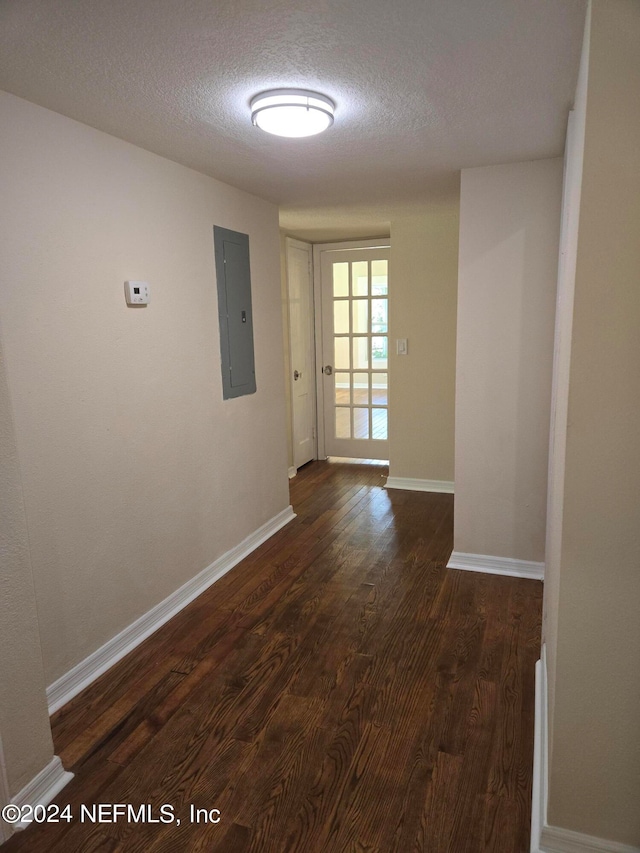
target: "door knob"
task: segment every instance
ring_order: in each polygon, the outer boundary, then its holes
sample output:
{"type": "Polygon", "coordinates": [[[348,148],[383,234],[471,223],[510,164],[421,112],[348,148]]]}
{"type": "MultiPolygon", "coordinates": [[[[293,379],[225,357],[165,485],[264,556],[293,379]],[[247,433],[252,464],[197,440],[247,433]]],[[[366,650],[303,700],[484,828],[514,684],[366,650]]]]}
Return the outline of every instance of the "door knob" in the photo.
{"type": "Polygon", "coordinates": [[[333,367],[330,365],[326,365],[322,370],[323,373],[328,376],[331,376],[333,372],[333,367]]]}
{"type": "Polygon", "coordinates": [[[293,377],[294,377],[294,381],[296,381],[303,375],[298,370],[294,370],[293,377]]]}

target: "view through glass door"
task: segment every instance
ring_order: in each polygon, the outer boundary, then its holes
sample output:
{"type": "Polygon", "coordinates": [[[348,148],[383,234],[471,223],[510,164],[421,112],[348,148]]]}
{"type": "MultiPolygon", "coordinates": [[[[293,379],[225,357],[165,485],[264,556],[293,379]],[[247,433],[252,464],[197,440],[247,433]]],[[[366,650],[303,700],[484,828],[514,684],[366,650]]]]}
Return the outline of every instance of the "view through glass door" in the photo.
{"type": "Polygon", "coordinates": [[[323,365],[323,385],[325,452],[328,456],[388,459],[388,345],[388,299],[389,293],[388,264],[389,248],[349,249],[323,252],[321,267],[322,289],[323,365]]]}

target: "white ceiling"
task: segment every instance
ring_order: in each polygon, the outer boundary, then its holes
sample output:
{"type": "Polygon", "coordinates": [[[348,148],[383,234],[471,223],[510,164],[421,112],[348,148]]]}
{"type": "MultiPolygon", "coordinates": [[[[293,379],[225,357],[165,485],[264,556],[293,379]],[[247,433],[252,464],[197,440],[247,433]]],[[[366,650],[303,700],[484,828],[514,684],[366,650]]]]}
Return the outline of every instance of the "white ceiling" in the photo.
{"type": "Polygon", "coordinates": [[[456,192],[459,168],[557,156],[562,154],[567,114],[575,87],[587,0],[83,0],[0,0],[0,88],[280,204],[282,226],[302,236],[320,238],[383,234],[393,211],[456,192]],[[275,87],[303,87],[327,93],[337,104],[334,127],[321,136],[295,141],[272,137],[251,126],[248,103],[256,92],[275,87]]]}

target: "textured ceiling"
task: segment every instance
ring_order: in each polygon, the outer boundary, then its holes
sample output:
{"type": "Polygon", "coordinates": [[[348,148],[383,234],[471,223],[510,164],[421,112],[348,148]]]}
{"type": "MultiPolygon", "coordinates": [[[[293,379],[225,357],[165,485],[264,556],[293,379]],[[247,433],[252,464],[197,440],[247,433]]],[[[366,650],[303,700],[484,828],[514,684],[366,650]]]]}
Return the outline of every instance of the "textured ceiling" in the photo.
{"type": "Polygon", "coordinates": [[[394,210],[451,194],[457,185],[459,168],[561,155],[567,117],[575,86],[587,0],[287,0],[1,0],[0,5],[0,88],[280,204],[282,225],[302,235],[329,234],[339,218],[352,233],[381,233],[394,210]],[[300,86],[324,92],[337,103],[334,127],[321,136],[297,141],[271,137],[251,125],[248,106],[251,96],[267,88],[300,86]]]}

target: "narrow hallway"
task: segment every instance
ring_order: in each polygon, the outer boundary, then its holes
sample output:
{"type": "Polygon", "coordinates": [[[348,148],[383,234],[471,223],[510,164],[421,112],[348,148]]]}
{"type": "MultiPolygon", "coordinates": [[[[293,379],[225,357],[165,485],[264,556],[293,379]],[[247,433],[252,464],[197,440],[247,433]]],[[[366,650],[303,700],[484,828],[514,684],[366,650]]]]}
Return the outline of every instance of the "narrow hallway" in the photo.
{"type": "Polygon", "coordinates": [[[71,821],[31,827],[8,842],[6,851],[211,851],[231,853],[333,852],[523,853],[528,850],[532,770],[534,667],[539,652],[542,585],[534,581],[445,569],[452,545],[453,495],[383,489],[385,466],[313,461],[290,484],[296,518],[128,656],[55,715],[52,721],[56,751],[76,776],[55,803],[70,806],[71,821]],[[93,824],[92,803],[148,805],[147,822],[134,822],[129,815],[93,824]],[[221,821],[193,822],[192,806],[221,821]]]}

